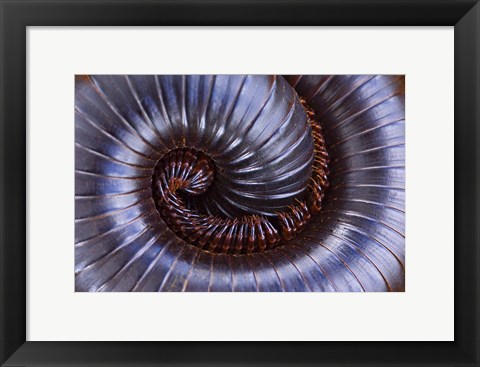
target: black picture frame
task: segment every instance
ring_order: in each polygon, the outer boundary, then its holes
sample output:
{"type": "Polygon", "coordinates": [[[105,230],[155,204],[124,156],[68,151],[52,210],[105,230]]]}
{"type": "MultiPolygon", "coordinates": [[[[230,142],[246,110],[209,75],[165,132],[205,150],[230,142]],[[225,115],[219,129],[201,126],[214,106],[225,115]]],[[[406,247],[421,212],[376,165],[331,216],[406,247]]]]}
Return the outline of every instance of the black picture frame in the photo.
{"type": "Polygon", "coordinates": [[[480,56],[480,5],[477,0],[392,0],[362,0],[312,1],[308,0],[208,1],[105,0],[101,1],[1,0],[1,83],[0,166],[1,302],[0,306],[1,324],[0,362],[2,366],[45,366],[49,365],[78,366],[132,365],[167,366],[185,365],[266,366],[286,365],[309,366],[358,366],[362,365],[409,366],[480,366],[479,344],[479,188],[480,56]],[[154,25],[180,26],[185,25],[289,26],[455,26],[455,138],[455,341],[451,342],[68,342],[26,342],[26,113],[26,26],[150,26],[154,25]]]}

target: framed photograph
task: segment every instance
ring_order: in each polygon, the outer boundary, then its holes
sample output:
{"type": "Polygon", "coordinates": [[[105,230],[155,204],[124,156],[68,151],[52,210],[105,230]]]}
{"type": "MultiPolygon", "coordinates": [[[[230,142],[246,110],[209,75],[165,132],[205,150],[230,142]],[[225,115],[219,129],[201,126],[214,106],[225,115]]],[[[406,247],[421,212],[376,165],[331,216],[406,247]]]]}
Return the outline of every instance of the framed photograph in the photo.
{"type": "Polygon", "coordinates": [[[478,170],[480,6],[477,1],[271,2],[65,1],[61,2],[0,0],[2,13],[1,124],[1,327],[0,362],[2,366],[93,365],[445,365],[479,366],[479,307],[478,170]]]}

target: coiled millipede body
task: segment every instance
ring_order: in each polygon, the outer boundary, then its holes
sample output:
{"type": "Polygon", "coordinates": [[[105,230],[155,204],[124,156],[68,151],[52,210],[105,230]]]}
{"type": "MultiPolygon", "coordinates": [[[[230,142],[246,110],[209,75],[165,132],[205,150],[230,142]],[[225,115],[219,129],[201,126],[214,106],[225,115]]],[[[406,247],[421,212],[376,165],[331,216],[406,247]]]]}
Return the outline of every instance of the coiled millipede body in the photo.
{"type": "Polygon", "coordinates": [[[404,80],[401,76],[371,75],[328,76],[204,75],[172,76],[137,75],[77,76],[75,102],[75,162],[76,176],[75,265],[76,291],[403,291],[405,267],[404,194],[404,80]]]}

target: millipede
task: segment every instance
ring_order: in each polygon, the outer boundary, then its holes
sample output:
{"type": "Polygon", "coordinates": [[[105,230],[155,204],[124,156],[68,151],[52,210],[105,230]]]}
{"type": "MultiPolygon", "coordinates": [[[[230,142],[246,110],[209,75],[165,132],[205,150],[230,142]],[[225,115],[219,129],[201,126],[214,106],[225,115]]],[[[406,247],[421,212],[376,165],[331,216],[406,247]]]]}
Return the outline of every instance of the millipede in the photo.
{"type": "Polygon", "coordinates": [[[405,114],[404,77],[391,75],[89,75],[75,77],[75,287],[77,291],[351,291],[403,291],[405,283],[405,114]]]}

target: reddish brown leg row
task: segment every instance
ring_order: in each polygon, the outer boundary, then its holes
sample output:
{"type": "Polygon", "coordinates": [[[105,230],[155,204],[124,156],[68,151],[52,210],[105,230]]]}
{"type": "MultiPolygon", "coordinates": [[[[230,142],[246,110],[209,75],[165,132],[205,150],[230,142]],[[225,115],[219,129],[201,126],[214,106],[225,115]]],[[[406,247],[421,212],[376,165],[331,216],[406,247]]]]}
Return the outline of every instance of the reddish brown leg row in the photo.
{"type": "Polygon", "coordinates": [[[206,192],[214,179],[215,169],[213,162],[204,154],[193,149],[182,149],[169,152],[157,165],[153,179],[153,187],[155,203],[162,217],[171,229],[186,241],[209,252],[242,254],[262,251],[273,248],[282,241],[288,241],[301,231],[310,220],[312,216],[320,212],[325,191],[328,186],[328,165],[329,159],[320,125],[315,120],[314,113],[308,106],[302,97],[301,102],[305,109],[314,141],[314,161],[312,166],[311,181],[307,189],[306,197],[304,201],[297,200],[296,205],[291,205],[285,211],[279,212],[272,218],[256,215],[249,215],[238,218],[225,218],[197,213],[187,207],[182,198],[181,193],[188,195],[200,195],[206,192]]]}

